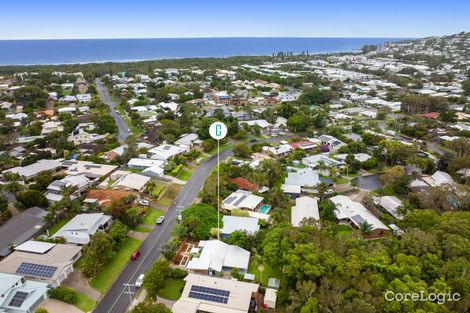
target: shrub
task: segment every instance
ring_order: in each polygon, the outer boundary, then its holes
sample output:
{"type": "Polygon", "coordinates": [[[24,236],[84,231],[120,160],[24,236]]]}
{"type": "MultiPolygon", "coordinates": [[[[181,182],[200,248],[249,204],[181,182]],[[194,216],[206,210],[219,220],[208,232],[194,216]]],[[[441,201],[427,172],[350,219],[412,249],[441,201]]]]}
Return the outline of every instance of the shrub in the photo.
{"type": "Polygon", "coordinates": [[[177,279],[181,279],[185,278],[188,274],[188,272],[182,269],[176,268],[174,270],[173,268],[170,274],[171,277],[177,279]]]}
{"type": "Polygon", "coordinates": [[[179,174],[183,167],[183,164],[181,164],[177,165],[171,172],[171,175],[176,176],[179,174]]]}
{"type": "Polygon", "coordinates": [[[62,301],[66,303],[72,304],[76,304],[78,301],[78,297],[77,292],[69,288],[62,287],[58,287],[58,288],[50,290],[49,293],[50,298],[51,298],[62,301]]]}
{"type": "Polygon", "coordinates": [[[365,161],[361,164],[364,169],[368,170],[372,169],[376,167],[378,163],[376,158],[374,157],[372,157],[365,161]]]}

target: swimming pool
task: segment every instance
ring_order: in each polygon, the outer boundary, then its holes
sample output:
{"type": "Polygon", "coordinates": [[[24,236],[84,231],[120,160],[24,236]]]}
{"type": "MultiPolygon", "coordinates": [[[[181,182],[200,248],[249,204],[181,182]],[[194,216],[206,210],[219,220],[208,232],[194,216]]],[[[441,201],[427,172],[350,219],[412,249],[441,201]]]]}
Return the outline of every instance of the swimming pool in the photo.
{"type": "Polygon", "coordinates": [[[266,214],[270,211],[271,207],[270,205],[265,204],[261,206],[258,211],[260,213],[266,214]]]}

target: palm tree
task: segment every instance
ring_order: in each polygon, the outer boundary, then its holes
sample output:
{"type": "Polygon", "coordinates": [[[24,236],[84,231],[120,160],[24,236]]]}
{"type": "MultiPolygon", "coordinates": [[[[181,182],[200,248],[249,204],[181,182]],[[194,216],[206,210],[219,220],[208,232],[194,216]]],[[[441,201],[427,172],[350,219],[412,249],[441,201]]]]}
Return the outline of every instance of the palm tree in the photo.
{"type": "Polygon", "coordinates": [[[362,234],[367,235],[369,235],[371,233],[372,229],[372,225],[366,221],[365,221],[359,225],[359,228],[362,234]]]}

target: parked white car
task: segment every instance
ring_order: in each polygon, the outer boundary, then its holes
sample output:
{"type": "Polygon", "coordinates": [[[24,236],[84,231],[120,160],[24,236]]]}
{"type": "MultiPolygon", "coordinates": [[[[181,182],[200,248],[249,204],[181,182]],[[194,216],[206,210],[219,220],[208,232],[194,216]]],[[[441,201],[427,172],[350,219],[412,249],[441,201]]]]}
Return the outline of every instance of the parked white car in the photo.
{"type": "Polygon", "coordinates": [[[139,201],[139,204],[145,206],[149,206],[149,204],[150,204],[148,200],[142,199],[139,201]]]}
{"type": "Polygon", "coordinates": [[[137,288],[141,288],[143,284],[144,276],[146,275],[142,274],[138,277],[138,278],[135,283],[135,287],[137,288]]]}

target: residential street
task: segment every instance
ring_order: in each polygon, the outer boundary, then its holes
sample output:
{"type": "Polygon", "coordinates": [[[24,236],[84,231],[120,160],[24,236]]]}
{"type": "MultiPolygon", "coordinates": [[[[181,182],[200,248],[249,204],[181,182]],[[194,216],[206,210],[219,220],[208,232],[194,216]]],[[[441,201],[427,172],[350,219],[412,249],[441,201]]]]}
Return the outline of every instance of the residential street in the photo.
{"type": "Polygon", "coordinates": [[[127,137],[131,134],[128,130],[129,128],[126,122],[122,116],[117,112],[115,108],[116,104],[112,99],[109,94],[106,87],[102,83],[98,78],[95,81],[97,91],[103,102],[109,106],[111,115],[114,119],[118,127],[118,133],[117,137],[120,143],[123,143],[127,137]]]}
{"type": "MultiPolygon", "coordinates": [[[[172,229],[176,222],[176,218],[180,211],[192,204],[209,175],[217,165],[217,153],[198,166],[190,178],[182,188],[171,205],[165,213],[165,222],[161,225],[156,226],[139,248],[142,254],[140,258],[136,261],[130,261],[96,307],[93,312],[98,313],[121,313],[126,312],[130,304],[130,297],[124,284],[134,284],[139,275],[148,271],[151,266],[161,255],[160,248],[170,239],[172,229]]],[[[220,152],[220,162],[224,161],[233,154],[232,147],[220,152]]],[[[289,136],[271,137],[265,139],[266,142],[276,142],[288,139],[289,136]]],[[[135,288],[131,287],[131,292],[136,292],[135,288]]],[[[250,142],[248,145],[254,144],[250,142]]]]}
{"type": "MultiPolygon", "coordinates": [[[[205,181],[217,164],[217,155],[214,155],[196,169],[191,177],[183,187],[165,214],[165,222],[155,227],[143,243],[140,248],[142,255],[137,261],[130,261],[105,295],[96,307],[93,312],[98,313],[122,313],[126,311],[130,303],[129,294],[125,293],[128,289],[123,284],[129,283],[134,284],[139,275],[148,271],[152,264],[159,258],[161,254],[160,250],[162,245],[168,241],[171,236],[172,227],[176,224],[176,217],[179,212],[191,204],[197,196],[205,181]]],[[[220,157],[221,161],[227,159],[232,153],[232,149],[228,149],[221,152],[220,157]]],[[[131,291],[134,292],[135,288],[131,287],[131,291]]]]}

